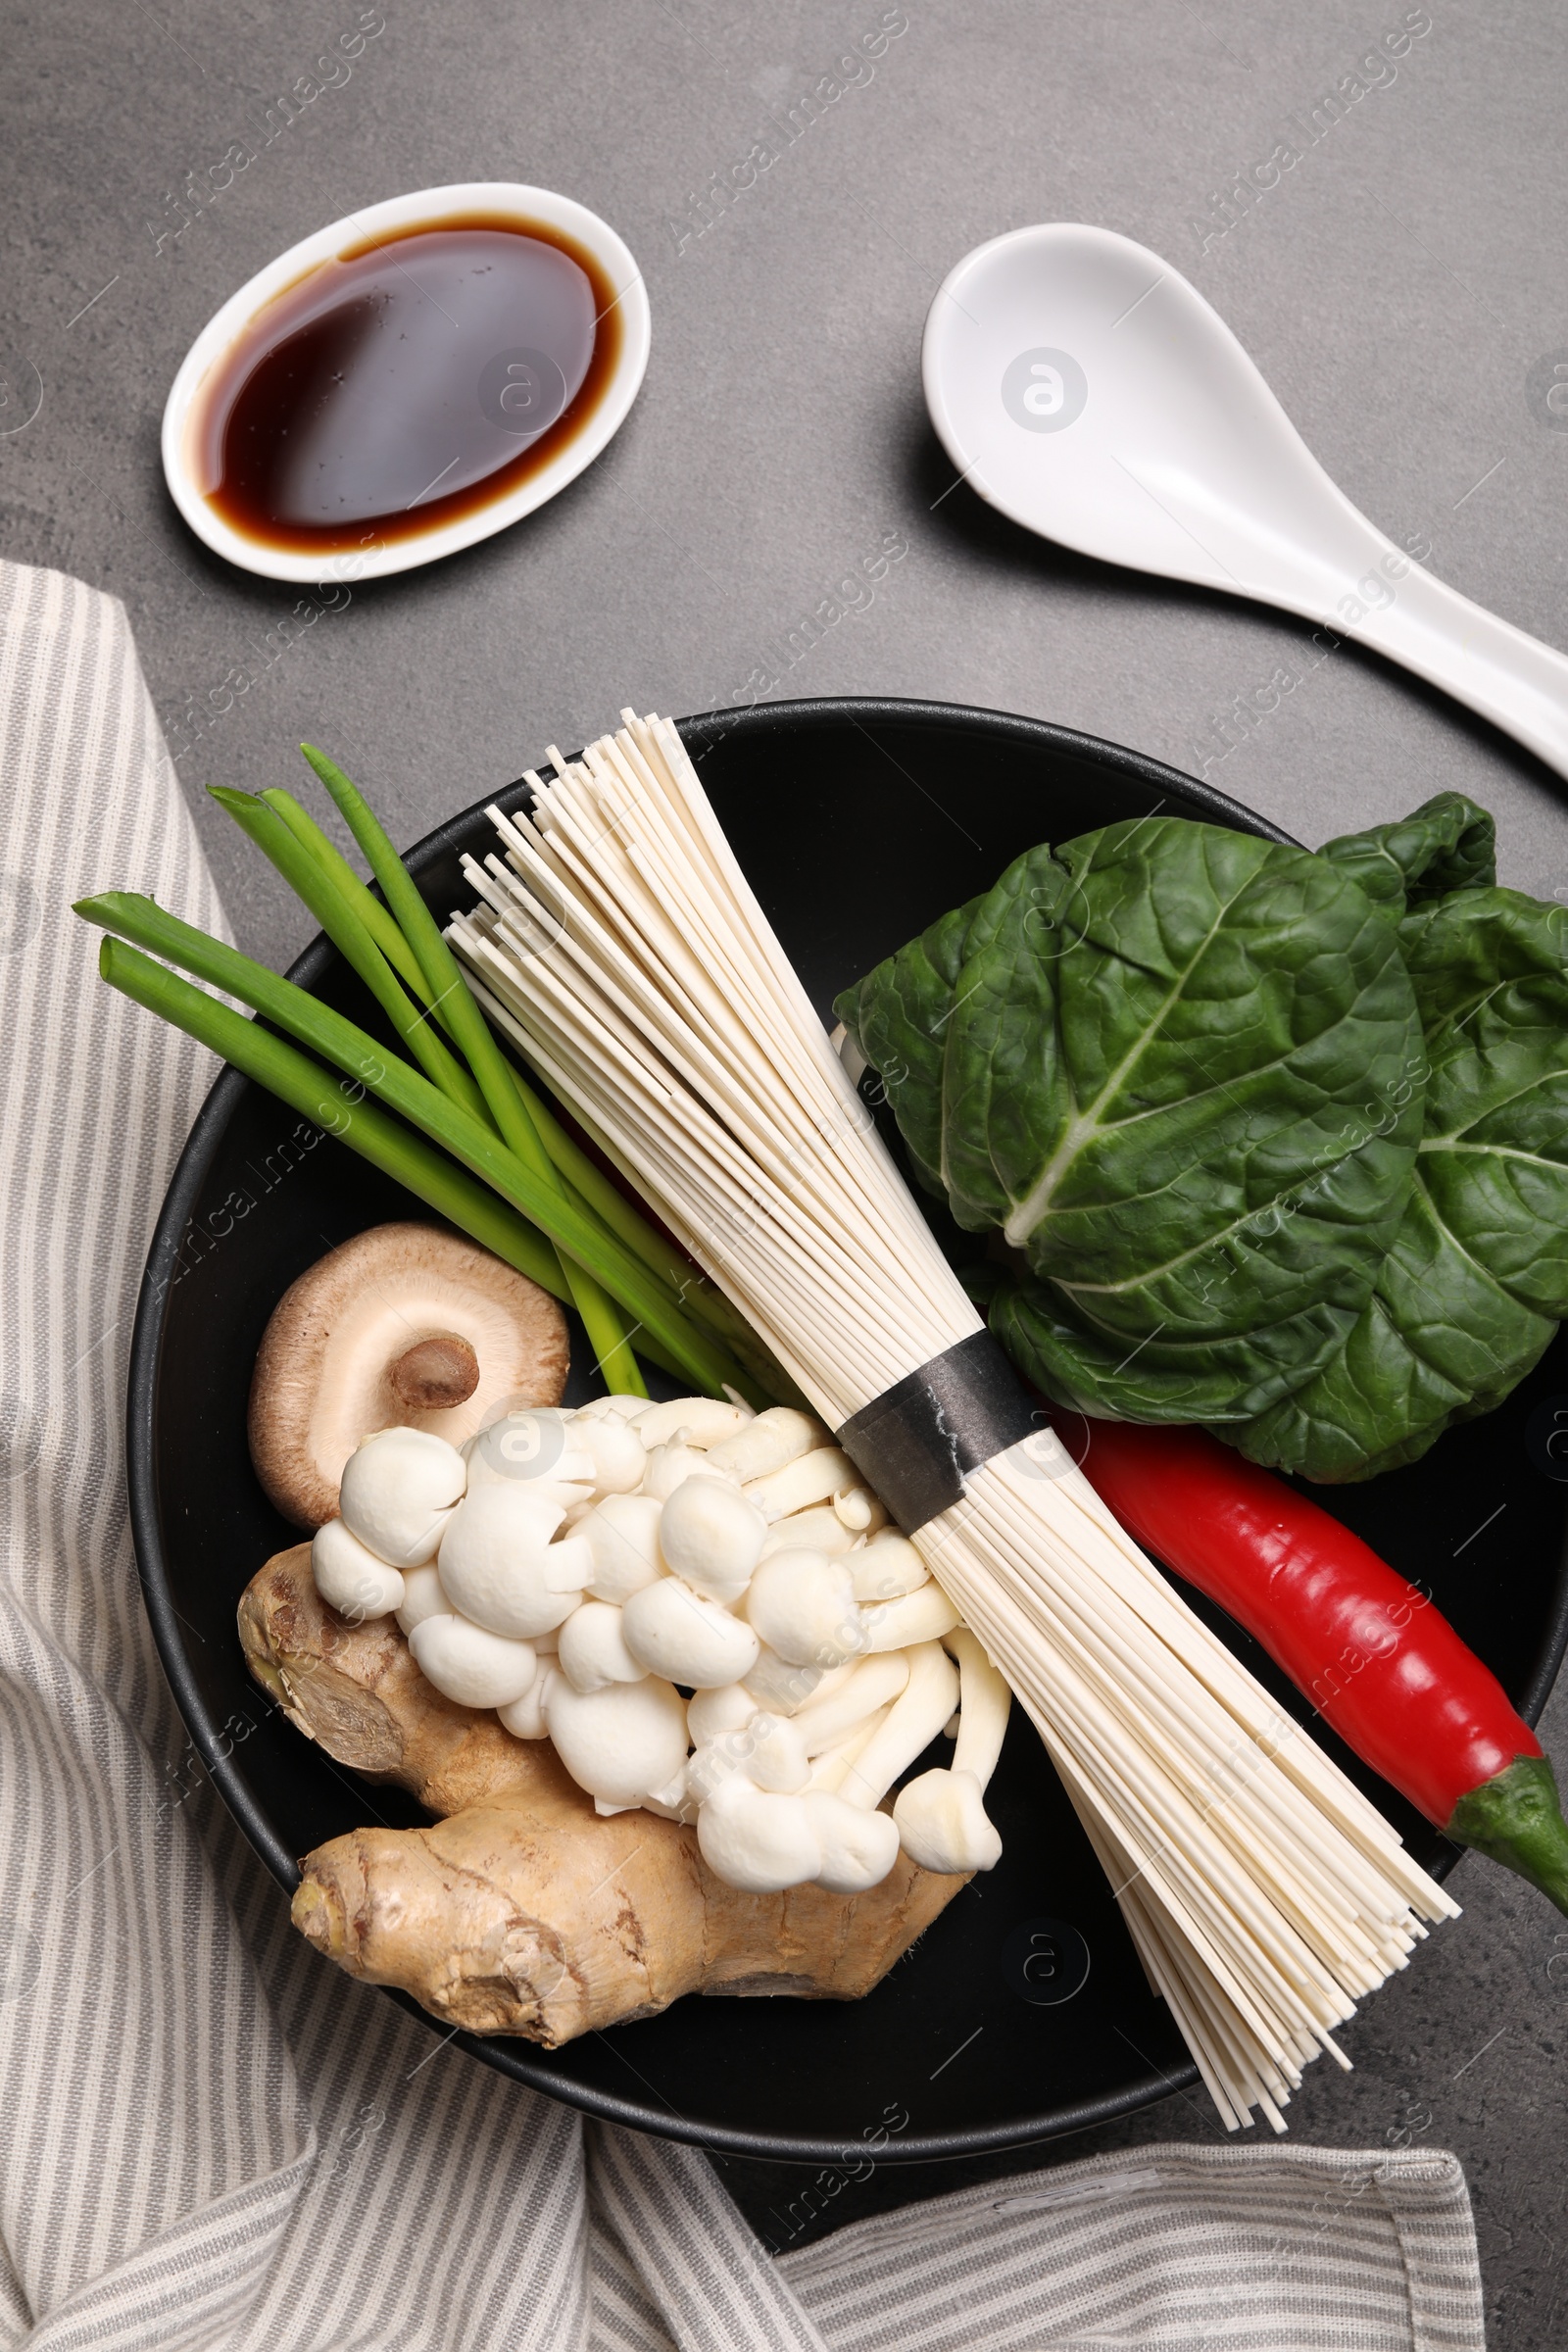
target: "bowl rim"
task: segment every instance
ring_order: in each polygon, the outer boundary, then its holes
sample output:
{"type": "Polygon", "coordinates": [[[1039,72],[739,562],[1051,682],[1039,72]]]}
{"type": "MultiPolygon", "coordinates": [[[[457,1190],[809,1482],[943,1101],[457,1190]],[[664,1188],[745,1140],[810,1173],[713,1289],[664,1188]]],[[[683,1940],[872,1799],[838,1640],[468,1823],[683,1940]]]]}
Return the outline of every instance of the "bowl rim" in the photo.
{"type": "Polygon", "coordinates": [[[530,184],[500,180],[458,183],[408,192],[367,206],[311,233],[269,262],[222,304],[197,335],[175,373],[163,413],[159,445],[167,487],[184,520],[208,548],[241,569],[275,581],[326,587],[389,576],[442,559],[504,530],[556,496],[599,456],[622,423],[640,389],[651,349],[651,313],[645,281],[626,241],[601,217],[570,196],[530,184]],[[191,462],[189,428],[199,393],[213,368],[259,311],[307,272],[386,229],[439,222],[477,212],[540,222],[572,236],[595,256],[615,290],[622,318],[622,345],[613,375],[585,425],[557,457],[509,495],[467,515],[402,541],[339,555],[272,549],[232,528],[201,493],[191,462]]]}
{"type": "MultiPolygon", "coordinates": [[[[249,1079],[225,1065],[201,1106],[173,1172],[154,1229],[136,1310],[128,1365],[125,1436],[130,1523],[144,1603],[160,1657],[180,1716],[209,1776],[252,1847],[287,1893],[299,1884],[299,1870],[238,1764],[238,1751],[202,1698],[172,1592],[157,1504],[156,1400],[164,1316],[177,1256],[203,1181],[249,1079]]],[[[1183,806],[1227,826],[1294,847],[1300,846],[1282,828],[1203,782],[1143,753],[1054,722],[960,704],[858,696],[767,702],[702,712],[674,721],[697,761],[733,734],[762,733],[782,722],[802,729],[849,721],[866,727],[910,722],[973,729],[1045,750],[1085,758],[1179,795],[1183,806]]],[[[709,2125],[638,2099],[562,2080],[538,2062],[532,2042],[459,2033],[447,2036],[484,2064],[591,2117],[745,2159],[822,2165],[843,2159],[841,2143],[805,2134],[709,2125]]],[[[1145,2060],[1147,2071],[1124,2087],[1000,2124],[930,2132],[884,2152],[878,2161],[905,2165],[970,2157],[1034,2144],[1107,2123],[1199,2082],[1194,2062],[1167,2070],[1145,2060]]],[[[491,794],[434,827],[405,854],[415,871],[448,854],[490,805],[509,808],[527,796],[520,781],[491,794]]],[[[1563,1579],[1537,1671],[1517,1705],[1532,1726],[1545,1703],[1568,1642],[1568,1583],[1563,1579]]],[[[288,978],[309,989],[318,983],[337,953],[319,933],[289,967],[288,978]]],[[[412,2016],[438,2034],[441,2025],[402,1990],[381,1987],[412,2016]]]]}

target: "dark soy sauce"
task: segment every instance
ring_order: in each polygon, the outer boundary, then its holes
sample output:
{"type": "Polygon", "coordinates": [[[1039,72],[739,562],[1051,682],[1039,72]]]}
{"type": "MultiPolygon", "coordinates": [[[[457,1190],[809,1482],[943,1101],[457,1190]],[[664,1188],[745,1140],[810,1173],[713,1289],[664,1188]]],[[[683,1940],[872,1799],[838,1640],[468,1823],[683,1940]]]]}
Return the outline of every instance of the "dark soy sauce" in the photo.
{"type": "Polygon", "coordinates": [[[596,258],[557,229],[504,218],[473,217],[373,238],[314,269],[264,308],[218,365],[196,403],[194,454],[207,501],[235,531],[281,551],[327,554],[415,537],[476,513],[510,494],[561,454],[594,414],[613,373],[620,347],[620,316],[613,289],[596,258]]]}

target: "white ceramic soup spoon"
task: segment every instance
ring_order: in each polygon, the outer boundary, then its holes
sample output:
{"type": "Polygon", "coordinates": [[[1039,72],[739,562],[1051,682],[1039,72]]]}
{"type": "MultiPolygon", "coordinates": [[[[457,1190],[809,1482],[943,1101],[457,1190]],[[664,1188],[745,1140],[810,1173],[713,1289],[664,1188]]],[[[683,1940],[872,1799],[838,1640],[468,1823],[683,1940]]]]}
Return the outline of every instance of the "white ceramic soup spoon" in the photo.
{"type": "Polygon", "coordinates": [[[1160,257],[1125,237],[1087,224],[1055,223],[1017,230],[977,247],[946,278],[927,318],[921,364],[931,420],[954,463],[979,494],[1017,522],[1091,557],[1271,603],[1359,640],[1469,705],[1568,776],[1568,659],[1463,597],[1423,569],[1351,506],[1307,449],[1242,345],[1201,295],[1160,257]]]}

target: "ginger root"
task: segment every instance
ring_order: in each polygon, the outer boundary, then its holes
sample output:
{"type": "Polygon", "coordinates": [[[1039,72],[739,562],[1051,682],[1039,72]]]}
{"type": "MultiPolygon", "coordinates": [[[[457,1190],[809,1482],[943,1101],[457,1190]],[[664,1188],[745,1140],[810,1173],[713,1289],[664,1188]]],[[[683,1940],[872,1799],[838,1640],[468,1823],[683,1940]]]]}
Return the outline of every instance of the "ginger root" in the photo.
{"type": "Polygon", "coordinates": [[[239,1635],[251,1672],[303,1734],[368,1780],[399,1784],[435,1814],[450,1815],[496,1793],[570,1786],[547,1742],[524,1742],[508,1734],[493,1712],[472,1710],[446,1698],[419,1672],[403,1632],[391,1616],[352,1625],[320,1598],[314,1582],[309,1542],[272,1556],[240,1596],[239,1635]]]}
{"type": "Polygon", "coordinates": [[[307,1544],[271,1558],[244,1592],[238,1618],[250,1668],[299,1727],[338,1760],[377,1780],[397,1782],[444,1819],[420,1830],[363,1829],[334,1838],[304,1859],[293,1923],[352,1976],[405,1988],[440,2021],[477,2034],[519,2034],[553,2048],[587,2031],[655,2014],[688,1991],[856,1999],[872,1988],[966,1882],[923,1871],[902,1854],[884,1883],[852,1898],[808,1886],[769,1895],[743,1894],[719,1882],[702,1861],[693,1830],[640,1810],[601,1818],[545,1741],[517,1741],[493,1717],[446,1701],[420,1674],[393,1619],[350,1627],[316,1594],[307,1544]]]}

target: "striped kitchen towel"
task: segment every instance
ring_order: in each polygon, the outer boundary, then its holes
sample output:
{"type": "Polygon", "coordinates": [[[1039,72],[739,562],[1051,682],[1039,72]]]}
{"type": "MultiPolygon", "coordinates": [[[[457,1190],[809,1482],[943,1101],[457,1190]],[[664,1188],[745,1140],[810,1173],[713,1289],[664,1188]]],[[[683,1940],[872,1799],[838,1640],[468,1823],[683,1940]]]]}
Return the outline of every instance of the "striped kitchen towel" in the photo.
{"type": "Polygon", "coordinates": [[[210,1058],[96,981],[94,937],[69,913],[73,899],[111,886],[137,888],[210,930],[223,922],[116,602],[59,575],[0,564],[0,2347],[247,2352],[483,2352],[524,2346],[543,2352],[911,2352],[1297,2346],[1345,2352],[1471,2352],[1484,2341],[1474,2237],[1461,2169],[1446,2154],[1160,2146],[1056,2169],[922,2205],[771,2261],[697,2152],[600,2129],[440,2045],[391,2002],[338,1973],[294,1936],[282,1898],[211,1792],[198,1787],[139,1604],[120,1447],[128,1331],[149,1233],[182,1139],[214,1072],[210,1058]]]}

